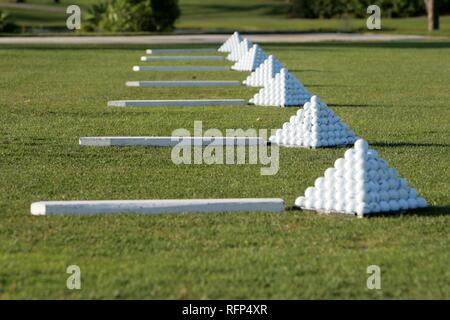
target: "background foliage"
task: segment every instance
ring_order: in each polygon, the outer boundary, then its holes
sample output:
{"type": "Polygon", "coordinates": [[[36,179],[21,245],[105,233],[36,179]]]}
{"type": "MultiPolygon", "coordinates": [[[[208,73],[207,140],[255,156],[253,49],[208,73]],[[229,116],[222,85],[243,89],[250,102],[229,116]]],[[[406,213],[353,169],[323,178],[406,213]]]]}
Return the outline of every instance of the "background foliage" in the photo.
{"type": "Polygon", "coordinates": [[[148,31],[173,31],[176,19],[180,16],[180,10],[178,4],[178,0],[108,0],[99,4],[95,4],[89,9],[88,18],[89,23],[85,29],[88,30],[96,30],[111,32],[125,32],[148,31]]]}
{"type": "MultiPolygon", "coordinates": [[[[314,1],[304,0],[292,0],[291,13],[291,17],[314,18],[329,18],[347,16],[357,17],[358,18],[366,16],[366,8],[370,5],[378,5],[381,9],[383,17],[410,17],[422,15],[426,13],[425,0],[318,0],[314,1]]],[[[441,13],[450,13],[450,0],[439,0],[441,13]]]]}

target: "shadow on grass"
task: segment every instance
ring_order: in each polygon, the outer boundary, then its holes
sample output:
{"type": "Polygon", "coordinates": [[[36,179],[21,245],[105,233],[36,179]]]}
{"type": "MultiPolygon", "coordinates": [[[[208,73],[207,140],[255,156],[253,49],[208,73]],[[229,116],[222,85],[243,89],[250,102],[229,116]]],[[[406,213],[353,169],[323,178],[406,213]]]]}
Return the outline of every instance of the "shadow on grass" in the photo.
{"type": "Polygon", "coordinates": [[[351,108],[356,107],[369,107],[374,106],[376,105],[362,104],[328,104],[329,107],[353,107],[351,108]]]}
{"type": "Polygon", "coordinates": [[[341,85],[331,84],[327,85],[313,84],[308,84],[304,83],[304,86],[307,87],[318,87],[316,88],[325,87],[323,88],[328,87],[335,88],[340,87],[344,88],[345,87],[349,88],[350,87],[356,87],[358,86],[350,85],[341,85]]]}
{"type": "MultiPolygon", "coordinates": [[[[369,219],[378,218],[399,218],[407,216],[428,217],[432,217],[445,216],[450,215],[450,206],[430,206],[430,207],[405,211],[401,211],[382,213],[376,213],[365,216],[365,218],[371,218],[369,219]]],[[[292,213],[305,213],[316,212],[313,210],[303,210],[292,206],[287,208],[286,206],[285,211],[292,213]]],[[[321,215],[339,217],[351,218],[354,216],[351,214],[346,214],[332,213],[328,214],[324,213],[320,213],[321,215]]]]}
{"type": "Polygon", "coordinates": [[[372,142],[371,144],[372,146],[383,147],[441,147],[446,148],[450,147],[450,144],[429,143],[423,143],[403,142],[372,142]]]}
{"type": "Polygon", "coordinates": [[[322,70],[318,70],[308,69],[307,70],[303,69],[289,69],[290,72],[295,72],[306,73],[311,72],[324,73],[335,73],[339,71],[322,70]]]}
{"type": "Polygon", "coordinates": [[[368,218],[397,218],[414,216],[419,217],[430,217],[445,216],[450,215],[450,206],[432,206],[425,208],[421,209],[417,209],[406,211],[402,211],[387,213],[379,213],[368,216],[368,218]]]}

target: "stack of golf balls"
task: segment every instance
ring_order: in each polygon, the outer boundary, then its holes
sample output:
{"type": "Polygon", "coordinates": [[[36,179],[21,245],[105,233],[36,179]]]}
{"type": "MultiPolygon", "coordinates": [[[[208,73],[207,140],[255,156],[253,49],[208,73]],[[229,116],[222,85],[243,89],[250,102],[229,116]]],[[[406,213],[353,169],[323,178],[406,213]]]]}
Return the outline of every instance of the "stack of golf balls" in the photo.
{"type": "Polygon", "coordinates": [[[321,102],[319,97],[313,95],[310,102],[306,102],[303,109],[298,110],[297,115],[292,116],[289,122],[284,123],[281,129],[279,129],[269,139],[270,143],[291,147],[303,147],[312,148],[338,146],[353,144],[357,139],[355,133],[344,123],[341,120],[327,105],[321,102]]]}
{"type": "Polygon", "coordinates": [[[239,32],[235,31],[222,45],[218,50],[220,52],[231,52],[233,48],[236,48],[243,39],[239,32]]]}
{"type": "Polygon", "coordinates": [[[427,206],[426,200],[418,196],[416,190],[408,186],[408,182],[399,176],[396,170],[388,167],[387,161],[379,158],[376,151],[369,149],[368,144],[365,140],[360,139],[355,142],[354,147],[346,151],[344,158],[337,159],[333,167],[326,170],[324,176],[317,179],[313,187],[306,188],[305,195],[296,199],[295,205],[303,209],[356,215],[360,217],[376,213],[422,208],[427,206]]]}
{"type": "Polygon", "coordinates": [[[292,106],[302,106],[304,103],[309,101],[312,95],[307,90],[300,81],[284,68],[282,68],[279,73],[275,75],[275,77],[268,82],[266,86],[259,91],[249,102],[261,106],[277,106],[281,107],[292,106]]]}
{"type": "Polygon", "coordinates": [[[257,68],[257,69],[248,76],[246,80],[243,81],[243,84],[253,87],[262,87],[266,85],[269,81],[275,77],[275,76],[283,67],[279,61],[271,55],[257,68]]]}
{"type": "Polygon", "coordinates": [[[256,44],[251,47],[252,48],[231,67],[233,70],[240,71],[253,71],[257,68],[267,59],[267,55],[261,48],[261,47],[256,44]]]}
{"type": "Polygon", "coordinates": [[[236,62],[237,61],[241,58],[251,49],[253,45],[251,41],[247,39],[244,38],[239,44],[236,48],[233,49],[227,57],[228,60],[236,62]]]}

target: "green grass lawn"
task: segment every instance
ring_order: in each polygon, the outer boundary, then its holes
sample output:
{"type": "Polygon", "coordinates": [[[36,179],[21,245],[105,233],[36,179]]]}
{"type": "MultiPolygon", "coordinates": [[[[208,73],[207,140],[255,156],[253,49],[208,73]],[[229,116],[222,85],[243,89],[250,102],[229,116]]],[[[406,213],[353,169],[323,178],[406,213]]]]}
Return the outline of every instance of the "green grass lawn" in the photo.
{"type": "MultiPolygon", "coordinates": [[[[176,25],[177,29],[189,30],[197,32],[230,32],[237,30],[244,32],[367,32],[366,19],[330,19],[326,20],[320,19],[287,19],[289,7],[284,1],[274,0],[249,0],[245,1],[235,0],[179,0],[182,14],[176,25]]],[[[382,33],[412,34],[450,37],[450,16],[441,17],[441,31],[429,33],[427,29],[426,17],[395,19],[382,18],[382,33]]],[[[3,9],[10,12],[12,20],[22,27],[32,27],[40,29],[51,28],[65,29],[65,21],[67,16],[64,12],[60,13],[56,12],[34,11],[26,9],[3,9]]],[[[61,0],[60,4],[55,4],[50,0],[26,0],[30,4],[64,7],[73,4],[79,4],[84,11],[94,3],[99,0],[79,0],[75,1],[61,0]]],[[[10,0],[0,0],[0,11],[2,3],[12,2],[10,0]]]]}
{"type": "Polygon", "coordinates": [[[280,170],[276,176],[260,176],[260,165],[173,165],[167,148],[88,148],[77,145],[79,136],[102,135],[169,135],[176,128],[193,128],[194,120],[202,120],[204,128],[279,128],[298,108],[281,109],[266,107],[108,108],[105,102],[116,99],[249,98],[258,90],[244,87],[159,89],[125,87],[125,81],[134,80],[244,79],[246,72],[188,73],[138,73],[130,71],[133,64],[151,64],[138,61],[145,46],[0,46],[0,232],[0,298],[285,298],[289,299],[332,298],[433,298],[448,299],[450,295],[449,245],[450,207],[449,159],[450,155],[450,92],[448,86],[450,42],[408,42],[404,43],[330,43],[297,45],[265,44],[264,49],[278,58],[299,78],[312,93],[317,94],[359,135],[363,137],[429,201],[430,208],[402,215],[363,219],[326,216],[292,209],[294,200],[346,151],[342,148],[321,150],[280,148],[280,170]],[[30,203],[41,200],[108,199],[218,198],[223,197],[282,197],[288,210],[281,214],[206,214],[151,216],[34,217],[30,213],[30,203]],[[73,264],[80,266],[82,273],[82,291],[66,290],[66,267],[73,264]],[[382,290],[368,290],[366,268],[374,263],[382,269],[382,290]]]}

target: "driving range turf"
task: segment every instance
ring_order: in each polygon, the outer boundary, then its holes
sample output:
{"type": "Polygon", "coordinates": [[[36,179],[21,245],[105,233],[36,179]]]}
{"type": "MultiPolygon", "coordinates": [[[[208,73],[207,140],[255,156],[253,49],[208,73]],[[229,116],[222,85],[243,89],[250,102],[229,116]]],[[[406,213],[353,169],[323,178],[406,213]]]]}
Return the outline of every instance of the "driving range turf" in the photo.
{"type": "MultiPolygon", "coordinates": [[[[450,68],[450,42],[407,42],[402,43],[365,43],[263,44],[263,50],[274,55],[294,73],[312,93],[319,95],[358,135],[366,139],[430,204],[430,208],[405,214],[365,219],[325,216],[293,209],[294,200],[345,152],[345,148],[317,150],[280,148],[279,172],[273,176],[260,176],[261,165],[174,165],[169,148],[92,148],[78,146],[79,136],[126,135],[169,135],[178,127],[193,130],[194,120],[202,120],[204,129],[260,128],[277,129],[299,108],[243,107],[209,107],[107,108],[107,100],[150,99],[250,98],[258,89],[242,87],[205,88],[132,88],[124,86],[126,81],[153,80],[243,80],[249,72],[132,72],[131,66],[157,64],[138,61],[146,46],[0,46],[0,237],[0,298],[288,298],[450,298],[449,246],[450,206],[449,160],[450,156],[450,91],[448,87],[450,68]],[[286,212],[279,214],[252,213],[143,216],[138,215],[66,217],[34,217],[29,213],[31,203],[39,200],[218,198],[227,197],[282,197],[286,203],[286,212]],[[70,265],[80,265],[82,290],[66,289],[66,268],[70,265]],[[377,265],[381,267],[382,290],[367,290],[368,265],[377,265]]],[[[189,62],[177,61],[177,65],[231,65],[227,62],[189,62]]]]}

